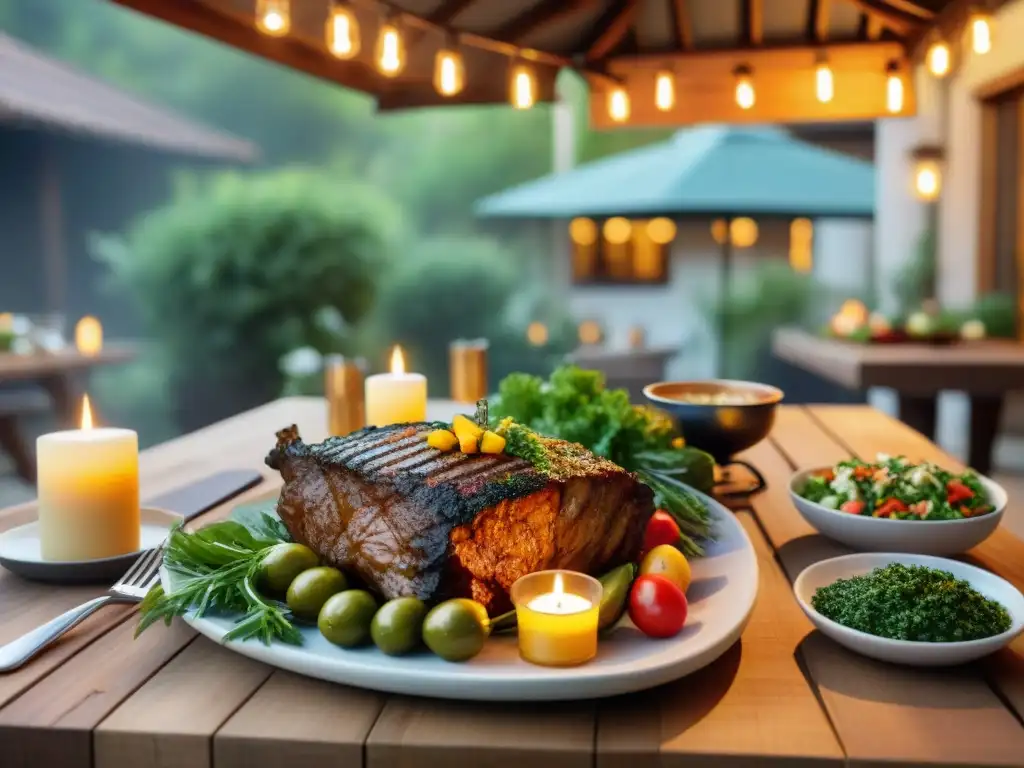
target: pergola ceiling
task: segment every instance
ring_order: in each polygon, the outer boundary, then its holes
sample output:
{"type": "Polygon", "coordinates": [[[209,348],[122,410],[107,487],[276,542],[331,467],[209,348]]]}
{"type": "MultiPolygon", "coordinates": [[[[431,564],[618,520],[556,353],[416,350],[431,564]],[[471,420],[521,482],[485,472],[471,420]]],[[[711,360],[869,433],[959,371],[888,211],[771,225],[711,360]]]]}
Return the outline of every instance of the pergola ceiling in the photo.
{"type": "MultiPolygon", "coordinates": [[[[299,69],[375,95],[382,109],[457,103],[507,102],[509,63],[521,56],[536,68],[540,101],[554,98],[554,77],[562,66],[582,71],[598,94],[620,83],[631,92],[632,124],[678,125],[711,120],[734,121],[870,119],[884,113],[886,65],[905,64],[910,51],[954,3],[947,0],[388,0],[353,0],[364,43],[357,59],[345,62],[332,57],[324,45],[324,26],[331,0],[290,0],[291,28],[286,38],[269,38],[254,29],[255,0],[112,0],[299,69]],[[385,78],[374,68],[374,36],[386,14],[398,12],[409,60],[399,77],[385,78]],[[454,32],[465,60],[466,89],[455,98],[442,97],[432,88],[433,57],[454,32]],[[653,74],[668,67],[679,79],[677,108],[663,114],[653,108],[653,74]],[[749,67],[758,85],[757,107],[741,111],[732,99],[735,67],[749,67]],[[812,79],[816,62],[824,55],[835,72],[836,96],[830,104],[815,104],[812,79]]],[[[593,121],[608,124],[604,108],[594,98],[593,121]]],[[[902,113],[913,114],[914,105],[908,77],[908,98],[902,113]]]]}

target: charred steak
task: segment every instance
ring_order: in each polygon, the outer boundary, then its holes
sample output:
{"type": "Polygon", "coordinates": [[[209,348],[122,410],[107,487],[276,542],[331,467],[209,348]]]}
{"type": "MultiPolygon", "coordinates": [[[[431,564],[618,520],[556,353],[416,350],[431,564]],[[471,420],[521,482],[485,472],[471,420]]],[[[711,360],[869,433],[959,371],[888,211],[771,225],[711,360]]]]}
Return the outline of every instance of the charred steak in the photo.
{"type": "Polygon", "coordinates": [[[507,455],[467,455],[457,451],[442,453],[425,443],[428,432],[442,424],[418,423],[366,429],[314,445],[303,444],[294,425],[277,433],[278,442],[265,461],[281,473],[284,483],[277,511],[294,540],[310,547],[327,563],[356,574],[384,597],[415,596],[427,601],[468,596],[484,604],[492,615],[511,608],[508,590],[519,577],[542,569],[563,568],[597,575],[638,557],[647,523],[654,510],[652,491],[621,468],[575,444],[544,439],[570,461],[561,461],[559,473],[537,471],[529,462],[507,455]]]}

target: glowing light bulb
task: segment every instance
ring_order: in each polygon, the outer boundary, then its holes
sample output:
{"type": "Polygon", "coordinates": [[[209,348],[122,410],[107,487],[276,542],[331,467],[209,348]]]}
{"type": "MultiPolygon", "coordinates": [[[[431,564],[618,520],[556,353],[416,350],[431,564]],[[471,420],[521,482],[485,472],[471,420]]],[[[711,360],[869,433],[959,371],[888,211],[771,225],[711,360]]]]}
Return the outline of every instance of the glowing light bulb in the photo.
{"type": "Polygon", "coordinates": [[[834,98],[834,79],[833,72],[826,62],[822,61],[817,64],[815,72],[815,87],[817,100],[822,103],[828,103],[834,98]]]}
{"type": "Polygon", "coordinates": [[[630,103],[628,94],[624,88],[618,87],[610,91],[608,97],[608,112],[611,119],[616,122],[624,122],[629,119],[630,111],[630,103]]]}
{"type": "Polygon", "coordinates": [[[664,71],[657,73],[655,81],[655,103],[657,108],[662,111],[669,111],[675,106],[675,78],[672,72],[664,71]]]}
{"type": "Polygon", "coordinates": [[[348,5],[332,5],[325,27],[325,34],[326,44],[331,54],[340,59],[351,59],[357,56],[360,50],[360,32],[358,20],[353,10],[348,5]]]}
{"type": "Polygon", "coordinates": [[[742,68],[736,72],[735,100],[738,106],[742,109],[746,110],[750,109],[754,106],[756,98],[752,77],[750,71],[742,68]]]}
{"type": "Polygon", "coordinates": [[[517,109],[528,109],[535,105],[537,84],[532,68],[525,64],[519,64],[513,67],[511,78],[511,87],[510,100],[513,107],[517,109]]]}
{"type": "Polygon", "coordinates": [[[396,77],[404,68],[406,60],[406,53],[403,39],[397,25],[392,22],[388,22],[381,28],[377,42],[376,59],[379,71],[387,77],[396,77]]]}
{"type": "Polygon", "coordinates": [[[457,50],[445,48],[438,51],[435,59],[434,86],[438,93],[444,96],[454,96],[463,90],[465,83],[465,69],[462,56],[457,50]]]}
{"type": "Polygon", "coordinates": [[[949,46],[944,41],[937,41],[928,48],[926,55],[926,62],[929,72],[936,77],[943,77],[949,73],[951,66],[951,54],[949,46]]]}
{"type": "Polygon", "coordinates": [[[983,55],[992,50],[992,28],[991,19],[987,14],[980,12],[975,12],[971,15],[968,27],[970,35],[972,51],[976,54],[983,55]]]}
{"type": "Polygon", "coordinates": [[[904,86],[903,81],[899,73],[891,70],[887,76],[886,87],[886,107],[888,111],[893,114],[897,114],[902,111],[904,103],[904,86]]]}
{"type": "Polygon", "coordinates": [[[934,201],[939,195],[941,184],[940,172],[937,164],[932,161],[921,161],[915,171],[914,185],[917,196],[923,201],[934,201]]]}
{"type": "Polygon", "coordinates": [[[277,37],[287,35],[290,30],[290,0],[256,0],[256,27],[265,34],[277,37]]]}

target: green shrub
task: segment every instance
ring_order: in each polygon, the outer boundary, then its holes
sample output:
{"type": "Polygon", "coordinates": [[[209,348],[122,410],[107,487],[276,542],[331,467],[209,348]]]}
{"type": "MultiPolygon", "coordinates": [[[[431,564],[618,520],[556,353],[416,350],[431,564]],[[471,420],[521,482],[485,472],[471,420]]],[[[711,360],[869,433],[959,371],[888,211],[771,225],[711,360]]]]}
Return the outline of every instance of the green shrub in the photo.
{"type": "Polygon", "coordinates": [[[94,237],[94,254],[109,266],[115,285],[135,298],[149,336],[163,344],[173,392],[179,403],[179,426],[189,427],[234,413],[278,396],[284,380],[278,364],[285,352],[307,345],[324,352],[348,350],[353,330],[371,311],[398,222],[395,208],[371,189],[353,182],[337,182],[315,172],[289,169],[259,174],[220,174],[180,190],[172,202],[137,221],[123,237],[94,237]]]}
{"type": "Polygon", "coordinates": [[[566,314],[544,298],[534,298],[517,318],[512,311],[515,301],[525,298],[520,292],[520,258],[485,238],[441,237],[420,242],[383,283],[366,348],[373,368],[380,371],[386,364],[388,351],[393,343],[402,345],[407,355],[409,368],[427,374],[431,397],[443,396],[449,391],[448,346],[455,339],[486,338],[489,342],[488,362],[490,386],[514,369],[546,374],[574,345],[574,327],[566,314]],[[541,347],[530,346],[525,333],[528,321],[543,321],[549,330],[549,342],[541,347]]]}

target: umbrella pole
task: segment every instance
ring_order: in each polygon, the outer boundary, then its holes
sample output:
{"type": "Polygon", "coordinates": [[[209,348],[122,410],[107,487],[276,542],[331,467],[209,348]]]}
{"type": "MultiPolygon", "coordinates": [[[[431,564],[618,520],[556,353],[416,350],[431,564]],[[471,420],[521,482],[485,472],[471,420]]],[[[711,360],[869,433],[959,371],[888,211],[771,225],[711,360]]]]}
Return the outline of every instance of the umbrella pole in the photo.
{"type": "Polygon", "coordinates": [[[727,343],[729,331],[729,301],[731,294],[732,252],[731,232],[732,218],[727,216],[724,237],[721,246],[720,273],[720,305],[723,309],[719,319],[718,338],[718,358],[717,362],[718,376],[722,378],[728,378],[727,361],[727,343]]]}

